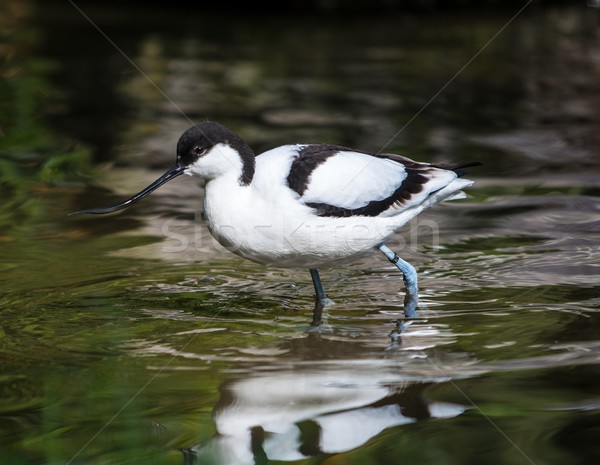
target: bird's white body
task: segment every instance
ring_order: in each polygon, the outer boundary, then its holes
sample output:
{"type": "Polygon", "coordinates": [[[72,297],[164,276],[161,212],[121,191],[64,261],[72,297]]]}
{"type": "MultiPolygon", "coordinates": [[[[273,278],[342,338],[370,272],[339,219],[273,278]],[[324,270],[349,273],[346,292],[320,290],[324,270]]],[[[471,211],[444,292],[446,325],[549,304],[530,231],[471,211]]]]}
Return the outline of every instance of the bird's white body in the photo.
{"type": "Polygon", "coordinates": [[[288,145],[279,147],[257,156],[254,176],[248,185],[239,182],[242,164],[238,153],[227,144],[218,144],[206,155],[199,159],[185,171],[190,175],[199,175],[207,180],[205,188],[205,213],[211,233],[221,244],[237,255],[256,262],[284,267],[318,268],[335,266],[370,254],[397,230],[429,206],[453,196],[462,189],[471,185],[472,181],[459,178],[453,171],[428,167],[423,189],[402,203],[396,202],[377,215],[321,216],[309,204],[325,204],[352,210],[363,207],[372,201],[382,201],[391,196],[407,177],[407,171],[401,159],[380,158],[367,154],[348,150],[338,151],[319,164],[308,176],[306,189],[302,195],[290,188],[288,178],[294,162],[305,145],[288,145]]]}

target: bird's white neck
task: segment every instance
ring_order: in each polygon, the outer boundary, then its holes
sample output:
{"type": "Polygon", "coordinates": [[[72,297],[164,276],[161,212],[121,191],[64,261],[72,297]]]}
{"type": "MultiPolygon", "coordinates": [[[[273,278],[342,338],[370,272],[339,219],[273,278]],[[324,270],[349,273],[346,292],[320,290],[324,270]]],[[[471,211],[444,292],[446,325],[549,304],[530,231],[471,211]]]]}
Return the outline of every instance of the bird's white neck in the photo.
{"type": "Polygon", "coordinates": [[[248,217],[256,208],[254,195],[256,190],[251,184],[245,185],[240,182],[239,174],[235,174],[233,171],[208,180],[205,185],[204,200],[204,213],[210,233],[225,247],[236,253],[235,246],[251,234],[245,228],[251,226],[248,217]]]}
{"type": "Polygon", "coordinates": [[[212,147],[209,152],[199,158],[185,170],[186,174],[199,177],[209,181],[221,179],[235,179],[240,185],[249,185],[253,179],[255,165],[254,154],[247,146],[233,147],[226,143],[219,143],[212,147]]]}

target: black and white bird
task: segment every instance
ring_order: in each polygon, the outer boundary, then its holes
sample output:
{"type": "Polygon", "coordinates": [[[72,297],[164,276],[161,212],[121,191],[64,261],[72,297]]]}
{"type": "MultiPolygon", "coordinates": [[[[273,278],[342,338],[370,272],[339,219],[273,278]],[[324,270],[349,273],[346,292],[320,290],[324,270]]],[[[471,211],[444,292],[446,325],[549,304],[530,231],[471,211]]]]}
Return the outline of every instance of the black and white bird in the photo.
{"type": "Polygon", "coordinates": [[[100,214],[114,212],[132,205],[165,183],[183,174],[200,177],[205,180],[204,210],[210,232],[218,242],[238,255],[255,262],[283,267],[306,268],[310,270],[316,293],[317,305],[322,307],[327,302],[317,269],[339,266],[379,250],[403,273],[408,295],[415,306],[417,297],[417,275],[415,269],[383,244],[392,234],[428,207],[445,200],[463,197],[461,189],[471,186],[473,181],[461,178],[464,168],[475,163],[449,168],[416,162],[400,155],[369,153],[334,145],[320,144],[297,144],[280,146],[256,156],[241,138],[217,122],[203,122],[185,131],[178,141],[176,164],[149,186],[126,201],[110,207],[84,210],[75,213],[100,214]]]}

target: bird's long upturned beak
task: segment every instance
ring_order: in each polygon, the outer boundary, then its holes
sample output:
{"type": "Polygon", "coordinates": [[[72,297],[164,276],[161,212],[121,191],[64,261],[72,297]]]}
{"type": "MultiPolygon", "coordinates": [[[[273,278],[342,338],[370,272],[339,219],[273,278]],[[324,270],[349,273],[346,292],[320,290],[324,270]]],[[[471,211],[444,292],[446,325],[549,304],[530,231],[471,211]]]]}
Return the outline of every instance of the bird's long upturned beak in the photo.
{"type": "Polygon", "coordinates": [[[185,167],[178,164],[170,169],[155,181],[144,189],[127,200],[124,201],[113,206],[93,209],[82,210],[71,213],[71,215],[84,213],[91,214],[102,214],[115,212],[128,207],[132,205],[148,195],[162,185],[184,173],[185,167]]]}

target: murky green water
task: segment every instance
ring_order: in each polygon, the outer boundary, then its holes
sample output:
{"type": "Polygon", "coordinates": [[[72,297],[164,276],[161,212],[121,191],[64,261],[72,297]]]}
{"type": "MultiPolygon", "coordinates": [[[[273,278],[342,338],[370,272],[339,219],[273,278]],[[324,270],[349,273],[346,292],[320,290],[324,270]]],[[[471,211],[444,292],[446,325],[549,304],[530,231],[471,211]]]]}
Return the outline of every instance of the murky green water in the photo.
{"type": "Polygon", "coordinates": [[[227,465],[276,463],[373,464],[591,464],[600,459],[600,321],[600,138],[600,36],[598,11],[584,6],[560,9],[531,6],[489,43],[517,10],[437,12],[366,17],[302,16],[239,17],[173,9],[108,9],[83,3],[81,7],[105,37],[70,4],[9,0],[0,7],[2,32],[0,175],[0,464],[206,463],[227,465]],[[217,119],[242,135],[257,152],[290,141],[319,141],[406,154],[423,161],[481,161],[469,199],[435,207],[389,242],[421,271],[421,307],[394,344],[390,334],[403,315],[401,278],[381,255],[321,275],[334,305],[327,309],[325,330],[318,334],[305,331],[311,319],[313,291],[307,271],[269,269],[240,259],[215,246],[201,220],[201,189],[192,178],[172,183],[126,213],[102,218],[67,217],[75,209],[108,204],[140,189],[172,163],[177,136],[191,124],[187,120],[217,119]]]}

